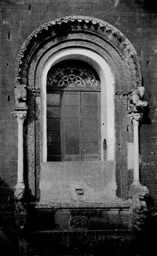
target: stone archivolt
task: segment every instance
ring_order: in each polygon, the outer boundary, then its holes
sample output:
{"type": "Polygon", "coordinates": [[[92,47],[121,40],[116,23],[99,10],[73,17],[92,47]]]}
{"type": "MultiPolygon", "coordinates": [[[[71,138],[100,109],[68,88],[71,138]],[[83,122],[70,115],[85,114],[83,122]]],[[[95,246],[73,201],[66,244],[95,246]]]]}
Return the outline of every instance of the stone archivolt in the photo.
{"type": "MultiPolygon", "coordinates": [[[[127,116],[130,115],[130,117],[139,120],[140,116],[138,109],[147,105],[142,99],[139,89],[141,86],[141,78],[140,67],[136,51],[128,39],[117,29],[108,23],[101,20],[90,17],[82,16],[72,16],[62,18],[46,23],[31,33],[22,46],[16,60],[15,85],[15,115],[19,118],[23,118],[26,116],[27,108],[26,104],[28,101],[28,136],[27,140],[28,146],[28,176],[36,175],[35,172],[35,156],[36,152],[34,139],[36,135],[35,132],[35,122],[36,117],[34,113],[35,109],[40,108],[40,106],[35,99],[32,100],[32,95],[36,96],[40,95],[40,89],[35,81],[35,73],[41,59],[44,56],[49,52],[48,58],[49,56],[61,49],[65,49],[69,47],[82,47],[96,51],[105,58],[105,56],[109,56],[106,61],[114,62],[113,69],[116,69],[118,81],[116,85],[115,92],[116,117],[119,123],[116,123],[117,128],[116,133],[117,145],[120,145],[121,151],[117,149],[117,165],[116,169],[120,170],[117,176],[121,174],[120,186],[120,196],[125,199],[128,197],[128,178],[126,170],[127,162],[127,116]],[[117,118],[117,114],[120,109],[121,116],[117,118]],[[122,163],[118,160],[118,159],[122,159],[122,163]]],[[[66,82],[66,79],[71,79],[71,81],[82,86],[81,80],[81,76],[77,77],[70,74],[61,81],[61,86],[65,86],[66,82]]],[[[90,78],[93,82],[93,86],[97,86],[97,82],[94,78],[90,78]]],[[[35,190],[34,187],[30,187],[31,191],[35,190]]],[[[52,81],[48,81],[50,87],[52,81]]]]}
{"type": "MultiPolygon", "coordinates": [[[[97,37],[101,38],[111,45],[118,53],[123,60],[127,69],[128,76],[132,79],[132,86],[135,88],[141,84],[141,76],[138,58],[136,52],[134,48],[128,39],[117,29],[108,23],[98,19],[90,17],[82,16],[70,16],[68,17],[64,17],[44,24],[40,27],[32,32],[32,33],[27,39],[22,46],[20,51],[17,57],[16,63],[17,63],[16,67],[15,80],[15,87],[18,88],[18,84],[25,83],[27,86],[27,77],[25,72],[28,68],[29,63],[32,57],[40,48],[41,43],[42,43],[50,38],[54,40],[56,36],[58,37],[62,37],[66,38],[66,34],[77,32],[81,32],[92,35],[97,35],[97,37]],[[64,34],[62,34],[64,30],[64,34]]],[[[81,35],[79,35],[79,36],[81,40],[81,35]]]]}

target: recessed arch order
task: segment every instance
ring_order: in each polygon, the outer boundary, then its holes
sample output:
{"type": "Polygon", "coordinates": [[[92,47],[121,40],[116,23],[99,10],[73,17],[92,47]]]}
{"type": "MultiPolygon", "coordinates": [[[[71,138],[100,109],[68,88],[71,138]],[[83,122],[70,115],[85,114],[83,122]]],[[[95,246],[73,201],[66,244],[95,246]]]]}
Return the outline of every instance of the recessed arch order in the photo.
{"type": "Polygon", "coordinates": [[[116,159],[116,167],[117,195],[127,198],[128,189],[125,184],[128,177],[127,168],[127,101],[125,96],[141,85],[141,76],[140,67],[136,51],[128,39],[117,29],[105,21],[91,17],[81,16],[68,16],[46,23],[34,31],[26,40],[22,46],[17,58],[16,64],[15,81],[15,111],[28,111],[26,126],[27,124],[27,154],[24,156],[27,160],[28,164],[27,171],[29,179],[28,184],[33,194],[36,194],[36,179],[41,161],[46,161],[46,128],[45,124],[46,112],[46,80],[49,69],[55,64],[67,59],[78,59],[88,63],[96,70],[101,80],[102,92],[101,97],[106,97],[106,107],[107,111],[106,115],[107,119],[108,143],[109,147],[108,154],[108,160],[116,159]],[[43,131],[42,136],[38,136],[41,129],[43,131]],[[41,146],[42,150],[36,150],[41,146]],[[40,123],[42,117],[44,121],[40,123]]]}

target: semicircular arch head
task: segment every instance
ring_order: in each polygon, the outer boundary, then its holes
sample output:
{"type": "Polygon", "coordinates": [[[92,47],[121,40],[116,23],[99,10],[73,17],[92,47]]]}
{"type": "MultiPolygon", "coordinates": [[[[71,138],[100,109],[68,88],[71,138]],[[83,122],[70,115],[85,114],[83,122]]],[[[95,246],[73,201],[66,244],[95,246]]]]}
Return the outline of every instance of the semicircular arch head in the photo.
{"type": "Polygon", "coordinates": [[[102,55],[104,55],[103,50],[110,57],[117,66],[119,70],[122,75],[121,80],[121,88],[116,89],[124,93],[128,93],[136,88],[141,85],[141,76],[140,67],[136,51],[131,43],[120,31],[110,24],[102,20],[96,18],[84,16],[68,16],[61,18],[57,19],[44,24],[40,27],[32,32],[23,44],[17,57],[16,63],[15,82],[16,93],[15,94],[15,99],[17,99],[17,94],[19,94],[24,88],[29,87],[29,80],[28,73],[30,69],[33,69],[32,66],[36,67],[40,59],[44,54],[50,50],[55,48],[56,46],[58,50],[61,46],[65,48],[74,45],[84,45],[87,49],[92,48],[102,55]]]}
{"type": "MultiPolygon", "coordinates": [[[[79,60],[89,64],[97,73],[101,81],[101,108],[106,109],[105,120],[104,119],[104,111],[102,111],[101,118],[102,122],[106,122],[108,127],[107,131],[108,152],[107,159],[113,161],[115,157],[115,145],[114,118],[115,120],[114,101],[115,79],[113,74],[108,64],[105,59],[104,59],[99,55],[93,51],[83,48],[70,48],[62,50],[54,54],[50,54],[49,58],[43,56],[43,61],[41,58],[42,65],[38,65],[36,72],[35,87],[39,87],[41,91],[42,103],[42,120],[43,118],[42,127],[43,132],[42,141],[42,160],[47,162],[47,147],[46,143],[47,139],[46,130],[47,132],[46,121],[46,111],[47,113],[46,104],[46,96],[47,92],[46,91],[47,75],[50,69],[56,66],[56,64],[61,63],[66,60],[79,60]]],[[[103,142],[101,144],[103,148],[103,142]]],[[[103,140],[103,135],[101,139],[103,140]]]]}

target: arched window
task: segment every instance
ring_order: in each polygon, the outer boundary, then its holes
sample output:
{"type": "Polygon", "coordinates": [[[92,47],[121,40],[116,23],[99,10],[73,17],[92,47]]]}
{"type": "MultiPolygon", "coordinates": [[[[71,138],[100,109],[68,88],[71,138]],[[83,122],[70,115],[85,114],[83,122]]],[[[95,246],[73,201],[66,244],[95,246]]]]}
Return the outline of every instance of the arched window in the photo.
{"type": "MultiPolygon", "coordinates": [[[[49,71],[47,77],[47,161],[74,161],[97,160],[101,160],[101,129],[100,125],[101,119],[101,107],[100,96],[101,90],[99,77],[93,68],[88,64],[81,61],[71,60],[66,60],[52,67],[49,71]]],[[[105,142],[104,144],[104,151],[105,149],[105,142]]]]}
{"type": "MultiPolygon", "coordinates": [[[[77,194],[72,190],[83,187],[85,192],[84,201],[101,199],[103,195],[117,195],[126,199],[128,195],[128,180],[129,174],[128,169],[132,170],[129,160],[132,156],[129,143],[133,144],[132,122],[128,119],[128,109],[129,95],[141,85],[141,76],[139,63],[136,51],[127,38],[118,30],[104,21],[90,17],[79,16],[61,18],[43,25],[29,36],[22,46],[17,59],[15,83],[15,114],[18,118],[19,140],[18,153],[18,182],[24,182],[23,158],[28,164],[24,167],[28,177],[28,186],[31,191],[32,195],[43,201],[51,202],[58,201],[70,202],[77,194]],[[22,133],[23,125],[27,125],[24,143],[25,150],[23,155],[23,140],[22,133]],[[27,120],[22,123],[27,114],[27,120]]],[[[139,161],[133,161],[134,165],[139,161]]]]}

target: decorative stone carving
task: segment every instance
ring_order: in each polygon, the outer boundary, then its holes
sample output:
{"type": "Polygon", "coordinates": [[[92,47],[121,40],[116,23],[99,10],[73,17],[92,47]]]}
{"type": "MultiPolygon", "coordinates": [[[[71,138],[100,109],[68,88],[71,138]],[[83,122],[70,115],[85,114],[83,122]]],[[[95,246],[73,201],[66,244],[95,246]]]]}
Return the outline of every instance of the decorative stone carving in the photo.
{"type": "Polygon", "coordinates": [[[14,88],[15,102],[15,107],[25,107],[26,105],[27,94],[26,85],[24,84],[19,84],[14,88]]]}
{"type": "Polygon", "coordinates": [[[149,212],[146,202],[146,197],[149,193],[149,191],[147,187],[143,186],[139,183],[140,184],[132,184],[129,191],[129,195],[131,202],[131,206],[130,210],[132,215],[132,229],[136,232],[142,231],[145,227],[147,219],[149,212]]]}
{"type": "Polygon", "coordinates": [[[132,113],[128,113],[128,116],[133,123],[134,119],[136,121],[140,121],[142,119],[143,113],[131,112],[132,113]]]}
{"type": "Polygon", "coordinates": [[[132,227],[134,231],[142,231],[145,226],[146,221],[148,214],[148,210],[145,197],[149,194],[149,189],[148,191],[147,187],[141,185],[139,178],[139,130],[138,132],[139,127],[139,123],[142,118],[143,114],[143,108],[147,106],[147,102],[142,100],[144,95],[145,89],[144,87],[140,86],[131,93],[128,97],[128,116],[131,120],[133,124],[134,140],[134,178],[133,182],[131,185],[129,192],[129,196],[131,200],[131,208],[130,208],[132,215],[132,227]]]}
{"type": "Polygon", "coordinates": [[[49,75],[48,73],[47,86],[50,87],[61,87],[59,88],[68,87],[83,87],[96,88],[100,87],[98,82],[93,73],[88,69],[82,68],[82,67],[77,65],[76,67],[70,65],[71,66],[62,66],[55,69],[50,70],[49,75]]]}
{"type": "Polygon", "coordinates": [[[24,202],[25,198],[25,188],[24,184],[17,184],[14,195],[15,200],[16,204],[16,212],[19,213],[23,213],[25,210],[25,206],[24,202]]]}
{"type": "Polygon", "coordinates": [[[26,222],[27,214],[26,206],[25,189],[25,184],[23,183],[17,183],[14,194],[15,202],[15,217],[17,228],[22,235],[26,234],[25,233],[26,222]]]}
{"type": "Polygon", "coordinates": [[[20,51],[17,57],[17,61],[15,77],[15,82],[19,83],[18,82],[22,77],[22,81],[26,79],[25,75],[24,75],[23,71],[27,69],[26,67],[27,63],[27,59],[30,59],[27,49],[31,47],[30,51],[32,52],[36,49],[37,45],[46,40],[46,37],[49,37],[49,32],[53,36],[57,35],[57,31],[61,31],[61,29],[71,31],[76,31],[81,29],[83,31],[91,31],[92,33],[96,33],[104,37],[104,39],[114,46],[122,57],[122,58],[126,59],[125,63],[131,63],[128,66],[129,70],[133,64],[134,68],[135,75],[131,78],[136,77],[135,81],[131,81],[136,84],[141,84],[141,75],[140,70],[139,63],[136,52],[132,45],[126,37],[117,29],[108,23],[96,18],[84,16],[67,16],[69,17],[64,17],[44,24],[40,27],[32,32],[32,33],[27,39],[22,46],[20,51]],[[44,31],[47,30],[47,33],[44,31]]]}
{"type": "Polygon", "coordinates": [[[129,99],[128,106],[128,114],[131,116],[129,116],[131,119],[140,120],[142,116],[143,108],[147,106],[148,103],[147,102],[142,100],[144,95],[145,89],[143,86],[140,86],[132,92],[130,93],[132,94],[128,95],[128,101],[129,99]]]}
{"type": "Polygon", "coordinates": [[[14,116],[17,117],[17,122],[18,120],[18,119],[23,120],[24,123],[24,121],[27,116],[27,111],[25,110],[15,110],[14,112],[14,116]]]}
{"type": "MultiPolygon", "coordinates": [[[[136,51],[129,41],[121,32],[111,25],[101,20],[90,17],[82,16],[71,16],[62,18],[46,23],[34,31],[26,40],[22,46],[17,58],[16,64],[15,83],[17,90],[15,90],[15,100],[16,102],[15,107],[17,110],[25,108],[25,98],[20,89],[20,84],[26,84],[28,93],[26,93],[26,99],[30,93],[34,96],[40,95],[40,91],[38,89],[39,81],[35,81],[35,75],[37,70],[37,66],[42,66],[44,62],[40,63],[40,60],[45,56],[49,57],[61,49],[79,46],[95,51],[102,56],[112,60],[116,65],[119,75],[120,82],[117,82],[115,90],[121,94],[125,93],[127,94],[131,91],[135,90],[141,83],[141,76],[139,63],[136,51]],[[60,31],[66,31],[66,37],[63,41],[60,36],[60,31]],[[103,53],[106,52],[107,56],[103,53]]],[[[35,114],[30,117],[29,113],[27,144],[28,148],[27,150],[28,154],[27,158],[28,164],[28,177],[34,175],[35,180],[35,127],[35,114]]],[[[123,166],[117,161],[116,169],[119,169],[122,174],[122,186],[125,191],[125,195],[124,198],[127,198],[128,188],[125,179],[126,175],[127,157],[125,157],[126,147],[127,142],[125,140],[125,143],[121,142],[121,149],[118,154],[123,155],[123,166]]],[[[126,123],[125,118],[121,118],[122,122],[120,130],[118,134],[119,138],[125,135],[126,139],[126,123]]],[[[33,109],[28,111],[34,113],[40,107],[34,102],[33,109]]],[[[120,106],[121,109],[127,118],[126,110],[124,106],[120,106]]],[[[115,102],[122,105],[121,101],[115,102]]],[[[36,140],[40,140],[38,137],[36,140]]],[[[123,193],[119,193],[121,196],[123,193]]]]}

